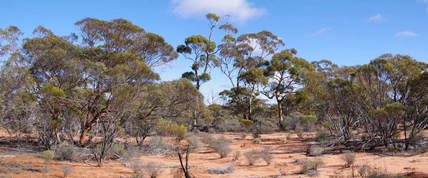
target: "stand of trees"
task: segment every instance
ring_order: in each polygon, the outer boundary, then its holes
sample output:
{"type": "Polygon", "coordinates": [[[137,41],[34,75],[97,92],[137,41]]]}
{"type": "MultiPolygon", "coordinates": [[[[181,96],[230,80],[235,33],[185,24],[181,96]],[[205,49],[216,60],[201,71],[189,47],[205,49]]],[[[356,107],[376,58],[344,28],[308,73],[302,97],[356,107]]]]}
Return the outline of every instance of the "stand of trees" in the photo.
{"type": "Polygon", "coordinates": [[[159,120],[172,126],[167,128],[207,131],[241,131],[261,133],[278,130],[326,130],[334,140],[334,144],[355,145],[370,148],[378,146],[397,147],[404,145],[405,149],[416,144],[420,133],[428,127],[428,64],[416,60],[409,56],[385,54],[364,65],[340,67],[328,60],[310,62],[297,56],[297,50],[284,48],[284,42],[277,36],[269,31],[241,34],[230,24],[221,22],[221,17],[208,13],[209,30],[207,36],[195,35],[186,38],[183,45],[174,48],[159,35],[150,32],[122,18],[108,21],[90,18],[83,19],[75,23],[79,30],[68,36],[59,36],[44,27],[35,28],[33,36],[22,39],[22,34],[17,27],[0,28],[0,55],[4,58],[0,73],[0,126],[11,133],[35,133],[39,143],[48,149],[66,140],[82,147],[93,145],[95,136],[101,138],[103,144],[98,148],[109,149],[117,136],[121,134],[135,137],[138,142],[143,142],[146,137],[153,134],[163,134],[158,128],[159,120]],[[211,70],[219,70],[229,79],[231,88],[218,94],[224,101],[224,105],[214,104],[206,106],[199,91],[202,84],[209,81],[211,70]],[[183,74],[181,80],[163,82],[153,68],[177,59],[179,55],[192,62],[190,71],[183,74]],[[218,34],[225,34],[220,40],[216,41],[218,34]]]}

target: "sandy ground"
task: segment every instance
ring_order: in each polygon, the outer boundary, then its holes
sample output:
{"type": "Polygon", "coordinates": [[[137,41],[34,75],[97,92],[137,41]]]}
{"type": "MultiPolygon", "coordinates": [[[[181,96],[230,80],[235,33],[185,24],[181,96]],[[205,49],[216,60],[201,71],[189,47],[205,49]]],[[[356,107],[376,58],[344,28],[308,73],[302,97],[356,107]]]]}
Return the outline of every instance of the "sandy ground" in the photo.
{"type": "MultiPolygon", "coordinates": [[[[308,158],[305,154],[307,142],[300,141],[294,134],[290,135],[291,139],[285,142],[282,140],[290,134],[284,133],[262,134],[262,142],[258,144],[254,144],[249,134],[246,139],[241,139],[240,134],[232,133],[226,133],[222,134],[214,134],[216,137],[222,135],[233,140],[232,147],[233,151],[228,157],[220,159],[219,155],[206,146],[200,148],[194,153],[190,155],[191,172],[198,178],[209,178],[213,177],[226,178],[234,178],[279,177],[281,173],[286,173],[286,177],[308,177],[298,173],[302,166],[292,163],[299,159],[308,158]],[[254,166],[249,166],[243,155],[236,162],[232,161],[236,151],[240,151],[242,155],[247,151],[256,148],[261,148],[264,146],[271,146],[272,150],[273,160],[271,164],[267,166],[263,161],[257,162],[254,166]],[[224,168],[233,164],[235,165],[233,173],[227,174],[208,174],[207,168],[224,168]]],[[[91,178],[118,177],[131,177],[132,173],[132,169],[126,167],[119,161],[106,161],[103,167],[97,167],[95,162],[91,161],[85,163],[53,161],[49,165],[49,172],[39,172],[30,170],[16,174],[0,174],[0,176],[11,177],[63,177],[62,167],[67,164],[73,167],[70,177],[86,177],[91,178]]],[[[355,173],[357,174],[358,166],[365,165],[369,165],[390,174],[395,174],[411,172],[415,172],[428,174],[428,153],[420,154],[412,156],[388,156],[371,153],[356,153],[356,164],[355,173]]],[[[4,145],[0,145],[0,160],[3,162],[29,166],[40,169],[44,168],[44,160],[39,157],[37,152],[25,151],[14,151],[4,145]]],[[[320,168],[318,177],[349,177],[351,174],[351,168],[343,168],[344,163],[340,158],[341,154],[326,154],[319,157],[325,163],[324,167],[320,168]]],[[[165,178],[173,177],[172,174],[177,169],[172,167],[178,167],[179,163],[177,157],[159,156],[141,156],[139,159],[144,163],[148,163],[152,162],[163,165],[170,168],[163,168],[160,177],[165,178]]],[[[427,177],[422,174],[419,177],[427,177]]],[[[6,138],[3,134],[2,139],[6,138]]]]}

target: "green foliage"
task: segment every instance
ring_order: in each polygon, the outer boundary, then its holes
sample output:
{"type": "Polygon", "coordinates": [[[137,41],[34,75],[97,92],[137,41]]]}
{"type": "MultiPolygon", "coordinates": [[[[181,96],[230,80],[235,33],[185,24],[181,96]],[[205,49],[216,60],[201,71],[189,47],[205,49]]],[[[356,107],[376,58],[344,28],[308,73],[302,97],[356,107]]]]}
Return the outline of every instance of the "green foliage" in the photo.
{"type": "Polygon", "coordinates": [[[55,152],[51,150],[46,150],[42,152],[41,155],[43,159],[48,160],[53,160],[53,159],[55,156],[55,152]]]}
{"type": "Polygon", "coordinates": [[[157,126],[158,130],[160,133],[165,135],[177,137],[178,139],[182,139],[186,137],[187,135],[187,129],[185,126],[175,123],[168,121],[164,119],[159,119],[157,123],[157,126]]]}
{"type": "Polygon", "coordinates": [[[61,97],[65,95],[65,92],[61,89],[55,86],[50,83],[48,83],[42,88],[41,89],[41,93],[43,93],[47,95],[58,97],[61,97]]]}

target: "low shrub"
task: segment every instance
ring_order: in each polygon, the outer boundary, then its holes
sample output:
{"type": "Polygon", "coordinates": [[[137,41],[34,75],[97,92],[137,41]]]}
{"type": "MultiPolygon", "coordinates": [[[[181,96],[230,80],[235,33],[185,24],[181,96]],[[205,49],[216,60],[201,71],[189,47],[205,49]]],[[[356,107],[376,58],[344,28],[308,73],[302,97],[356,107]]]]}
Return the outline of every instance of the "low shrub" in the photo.
{"type": "Polygon", "coordinates": [[[254,138],[253,142],[257,144],[260,144],[262,142],[261,138],[254,138]]]}
{"type": "Polygon", "coordinates": [[[127,154],[128,151],[127,150],[125,147],[125,145],[120,143],[117,143],[112,146],[112,151],[113,155],[114,155],[118,158],[120,158],[127,154]]]}
{"type": "Polygon", "coordinates": [[[312,145],[308,147],[307,150],[307,155],[310,156],[319,156],[323,154],[325,150],[326,149],[320,146],[314,145],[312,145]]]}
{"type": "Polygon", "coordinates": [[[174,151],[175,147],[169,144],[163,139],[160,137],[153,137],[148,143],[144,145],[142,149],[144,153],[148,154],[159,155],[169,155],[174,154],[174,151]]]}
{"type": "Polygon", "coordinates": [[[330,137],[329,139],[329,134],[327,132],[323,131],[318,131],[315,137],[315,139],[316,141],[322,144],[328,144],[330,137]]]}
{"type": "Polygon", "coordinates": [[[62,142],[62,143],[58,145],[55,149],[55,160],[59,160],[64,161],[64,160],[71,161],[75,161],[76,159],[74,147],[73,145],[68,143],[69,142],[62,142]]]}
{"type": "Polygon", "coordinates": [[[228,139],[223,136],[216,138],[211,139],[208,143],[209,147],[210,147],[216,151],[220,156],[220,158],[224,158],[232,151],[230,147],[231,142],[232,144],[231,140],[228,139]]]}
{"type": "Polygon", "coordinates": [[[190,149],[193,150],[197,149],[202,146],[202,142],[199,139],[199,138],[193,135],[186,137],[186,140],[189,145],[190,145],[190,149]]]}
{"type": "Polygon", "coordinates": [[[175,123],[162,119],[160,119],[157,124],[158,131],[161,132],[158,134],[164,135],[177,137],[178,140],[184,139],[187,135],[187,128],[183,125],[175,123]]]}
{"type": "Polygon", "coordinates": [[[257,160],[262,159],[266,162],[267,165],[270,165],[271,162],[273,157],[272,156],[270,153],[270,147],[266,147],[262,150],[254,149],[249,151],[245,153],[244,154],[244,155],[247,160],[249,164],[250,165],[254,165],[257,160]]]}
{"type": "Polygon", "coordinates": [[[55,152],[51,150],[46,150],[41,153],[42,158],[48,161],[53,160],[53,159],[55,156],[55,152]]]}
{"type": "Polygon", "coordinates": [[[234,169],[231,165],[230,167],[222,168],[209,168],[208,171],[209,174],[228,174],[233,173],[234,169]]]}
{"type": "Polygon", "coordinates": [[[143,171],[146,175],[151,178],[155,178],[159,176],[162,172],[162,165],[152,162],[149,162],[149,163],[145,165],[142,167],[143,171]]]}
{"type": "Polygon", "coordinates": [[[63,177],[69,177],[71,174],[73,170],[73,167],[70,165],[66,164],[62,166],[62,169],[63,177]]]}
{"type": "Polygon", "coordinates": [[[351,153],[344,153],[345,154],[341,155],[340,159],[341,158],[345,163],[344,167],[347,168],[351,167],[351,165],[352,167],[355,161],[355,154],[351,153]]]}
{"type": "Polygon", "coordinates": [[[213,136],[212,136],[208,133],[199,133],[200,138],[201,136],[201,141],[206,144],[207,144],[213,140],[214,139],[213,136]]]}
{"type": "Polygon", "coordinates": [[[324,166],[324,162],[320,159],[318,158],[314,158],[316,159],[307,159],[303,161],[302,166],[301,173],[305,174],[309,176],[314,176],[318,175],[318,169],[323,166],[324,166]]]}

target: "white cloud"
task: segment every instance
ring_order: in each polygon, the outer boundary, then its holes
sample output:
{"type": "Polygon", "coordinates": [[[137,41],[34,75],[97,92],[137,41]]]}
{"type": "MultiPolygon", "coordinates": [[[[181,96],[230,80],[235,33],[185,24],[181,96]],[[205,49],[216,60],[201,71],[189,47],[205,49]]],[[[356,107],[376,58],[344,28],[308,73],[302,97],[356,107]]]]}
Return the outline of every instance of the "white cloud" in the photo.
{"type": "Polygon", "coordinates": [[[383,16],[380,14],[375,15],[368,18],[370,19],[367,19],[371,22],[377,22],[383,20],[383,16]]]}
{"type": "Polygon", "coordinates": [[[314,36],[322,35],[323,34],[331,30],[331,28],[325,27],[323,28],[322,28],[312,34],[314,36]]]}
{"type": "Polygon", "coordinates": [[[418,34],[414,32],[410,31],[401,31],[403,32],[399,32],[394,35],[397,37],[403,38],[408,37],[414,37],[418,36],[418,34]]]}
{"type": "Polygon", "coordinates": [[[174,7],[173,12],[177,15],[182,17],[186,17],[203,16],[208,13],[215,13],[221,16],[230,16],[231,20],[238,22],[243,23],[255,17],[261,16],[266,13],[265,9],[253,7],[253,5],[246,0],[171,0],[174,7]]]}

